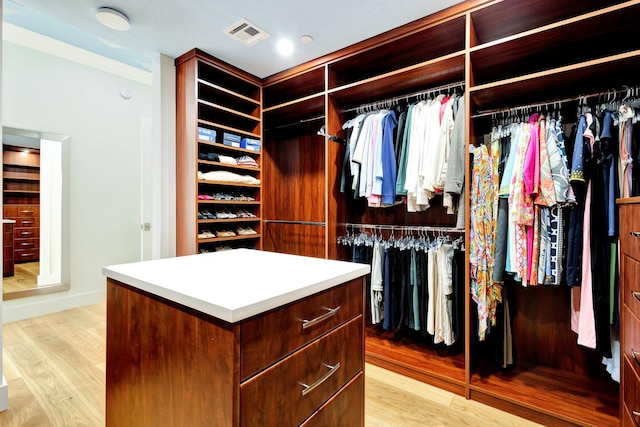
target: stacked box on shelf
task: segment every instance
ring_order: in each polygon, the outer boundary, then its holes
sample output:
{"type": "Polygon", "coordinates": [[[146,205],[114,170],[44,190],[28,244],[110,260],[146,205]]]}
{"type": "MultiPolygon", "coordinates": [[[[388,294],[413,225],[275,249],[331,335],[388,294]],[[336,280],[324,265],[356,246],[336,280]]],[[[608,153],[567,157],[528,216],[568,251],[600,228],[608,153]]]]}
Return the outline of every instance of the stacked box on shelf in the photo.
{"type": "Polygon", "coordinates": [[[240,148],[241,138],[239,135],[229,133],[225,132],[223,135],[223,144],[226,145],[238,148],[240,148]]]}
{"type": "Polygon", "coordinates": [[[261,144],[260,145],[260,140],[256,139],[248,138],[242,138],[240,145],[240,148],[242,148],[259,152],[261,144]]]}
{"type": "Polygon", "coordinates": [[[198,139],[201,140],[205,141],[214,142],[216,141],[216,134],[217,136],[216,130],[208,129],[209,128],[198,127],[198,139]]]}

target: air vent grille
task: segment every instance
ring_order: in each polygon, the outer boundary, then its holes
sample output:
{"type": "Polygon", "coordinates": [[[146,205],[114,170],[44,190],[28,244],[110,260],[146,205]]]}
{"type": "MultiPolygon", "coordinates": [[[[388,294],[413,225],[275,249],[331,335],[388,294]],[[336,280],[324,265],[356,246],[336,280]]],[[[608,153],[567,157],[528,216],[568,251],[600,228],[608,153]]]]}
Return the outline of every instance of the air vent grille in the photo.
{"type": "Polygon", "coordinates": [[[247,46],[252,46],[263,40],[267,39],[270,35],[255,25],[245,19],[243,19],[226,29],[224,33],[247,46]]]}

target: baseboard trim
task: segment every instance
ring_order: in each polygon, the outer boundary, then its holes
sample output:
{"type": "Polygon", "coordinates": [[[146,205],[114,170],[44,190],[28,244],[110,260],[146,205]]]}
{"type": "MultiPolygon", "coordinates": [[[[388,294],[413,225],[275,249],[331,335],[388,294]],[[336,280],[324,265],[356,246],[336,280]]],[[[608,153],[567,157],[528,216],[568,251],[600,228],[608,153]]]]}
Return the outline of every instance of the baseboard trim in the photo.
{"type": "Polygon", "coordinates": [[[99,303],[106,300],[106,291],[102,289],[94,291],[76,294],[68,295],[68,293],[57,293],[35,297],[37,301],[31,301],[31,298],[17,299],[6,301],[2,304],[3,312],[3,323],[7,323],[11,322],[58,312],[70,309],[99,303]]]}

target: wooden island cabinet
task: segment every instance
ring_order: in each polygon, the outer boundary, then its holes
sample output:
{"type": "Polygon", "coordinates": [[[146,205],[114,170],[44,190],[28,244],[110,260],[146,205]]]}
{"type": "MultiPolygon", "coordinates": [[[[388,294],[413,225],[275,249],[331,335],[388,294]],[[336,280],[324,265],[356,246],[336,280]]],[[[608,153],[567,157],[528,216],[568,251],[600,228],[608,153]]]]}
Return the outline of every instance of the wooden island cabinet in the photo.
{"type": "Polygon", "coordinates": [[[368,265],[242,249],[107,267],[102,270],[107,277],[107,331],[106,426],[167,426],[364,426],[364,324],[363,317],[364,277],[369,271],[368,265]]]}

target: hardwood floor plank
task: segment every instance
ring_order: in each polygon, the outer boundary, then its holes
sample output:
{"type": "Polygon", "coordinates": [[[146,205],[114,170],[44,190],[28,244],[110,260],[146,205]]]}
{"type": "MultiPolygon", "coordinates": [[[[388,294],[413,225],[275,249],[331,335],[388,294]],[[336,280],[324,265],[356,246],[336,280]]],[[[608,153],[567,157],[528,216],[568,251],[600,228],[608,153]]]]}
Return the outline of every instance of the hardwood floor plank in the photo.
{"type": "MultiPolygon", "coordinates": [[[[104,426],[105,401],[106,305],[103,303],[3,325],[4,345],[4,371],[9,387],[9,410],[0,413],[0,427],[64,427],[71,426],[94,427],[104,426]]],[[[538,424],[473,401],[469,401],[455,394],[367,363],[365,370],[365,425],[369,427],[480,426],[515,426],[532,427],[538,424]]]]}

